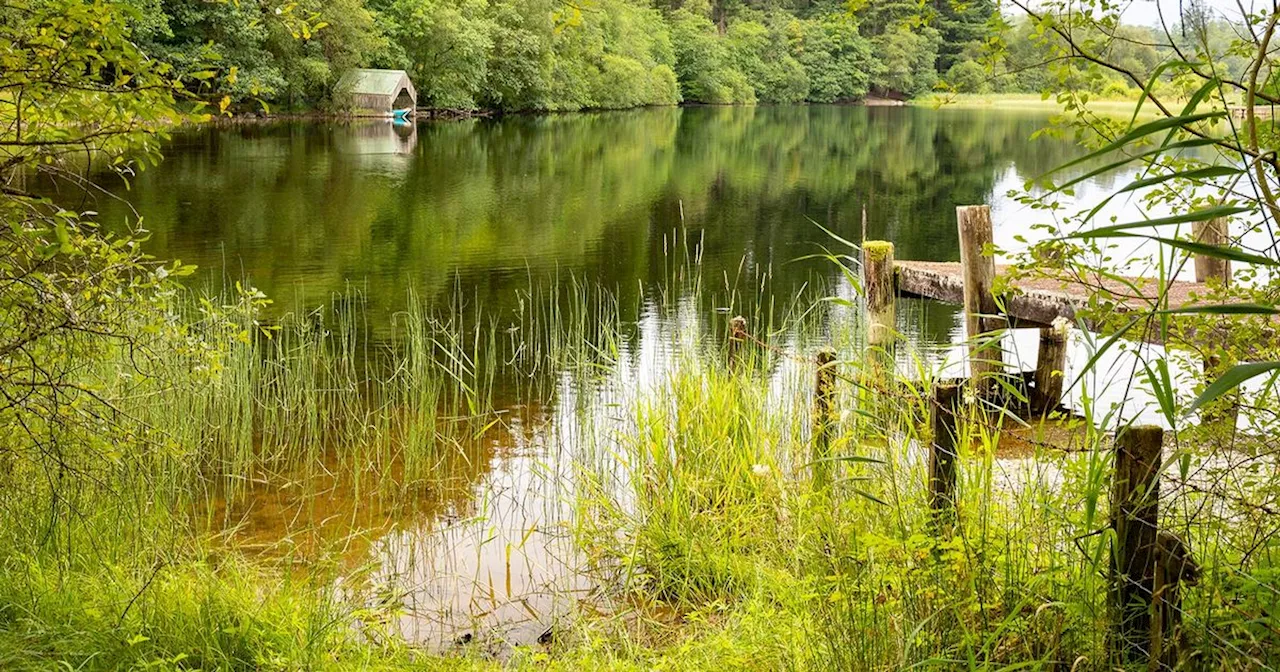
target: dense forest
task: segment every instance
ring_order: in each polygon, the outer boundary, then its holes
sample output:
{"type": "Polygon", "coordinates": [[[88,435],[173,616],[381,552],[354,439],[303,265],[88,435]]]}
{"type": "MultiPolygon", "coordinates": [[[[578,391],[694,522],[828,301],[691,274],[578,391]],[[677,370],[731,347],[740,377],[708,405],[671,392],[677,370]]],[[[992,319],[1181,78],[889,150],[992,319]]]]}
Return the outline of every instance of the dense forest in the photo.
{"type": "MultiPolygon", "coordinates": [[[[968,92],[1041,92],[1059,75],[1039,65],[1049,60],[1052,47],[1030,21],[1009,23],[992,0],[932,0],[923,6],[915,0],[848,2],[844,0],[593,0],[575,4],[560,0],[305,0],[295,3],[130,0],[136,10],[133,36],[148,54],[185,70],[203,73],[202,80],[237,110],[324,108],[342,71],[353,66],[407,69],[418,88],[421,106],[459,109],[570,110],[692,103],[777,103],[850,101],[871,95],[910,97],[936,90],[968,92]]],[[[1121,27],[1109,38],[1108,55],[1140,72],[1150,71],[1162,58],[1142,27],[1121,27]]],[[[1121,98],[1133,91],[1113,73],[1083,73],[1082,87],[1121,98]]]]}

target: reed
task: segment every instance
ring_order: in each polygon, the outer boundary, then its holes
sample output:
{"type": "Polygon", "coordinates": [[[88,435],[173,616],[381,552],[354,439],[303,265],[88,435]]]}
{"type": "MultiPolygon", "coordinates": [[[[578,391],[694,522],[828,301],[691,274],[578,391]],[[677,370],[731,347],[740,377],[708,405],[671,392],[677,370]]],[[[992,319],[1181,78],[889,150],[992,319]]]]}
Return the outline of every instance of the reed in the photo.
{"type": "MultiPolygon", "coordinates": [[[[569,276],[531,284],[508,310],[490,310],[456,293],[441,305],[411,296],[376,338],[358,292],[338,297],[322,310],[296,310],[268,320],[254,295],[163,307],[180,327],[106,351],[80,378],[118,414],[98,441],[88,433],[65,435],[44,459],[8,462],[0,504],[0,668],[37,669],[56,659],[84,669],[158,668],[293,669],[425,666],[432,668],[797,669],[1111,669],[1107,605],[1109,450],[1106,411],[1085,396],[1084,422],[1037,426],[966,403],[960,411],[954,517],[943,521],[930,509],[926,475],[931,393],[944,349],[900,347],[894,354],[868,349],[857,296],[815,281],[783,304],[751,298],[773,295],[768,274],[707,282],[692,267],[674,263],[666,291],[626,294],[569,276]],[[421,648],[404,639],[415,577],[443,571],[415,554],[384,566],[378,550],[401,520],[422,520],[445,510],[490,537],[507,521],[487,519],[474,494],[499,441],[538,443],[528,504],[572,531],[572,556],[593,587],[551,624],[549,643],[488,641],[421,648]],[[815,351],[834,347],[838,369],[824,451],[815,453],[815,351]],[[726,335],[730,316],[744,315],[751,335],[730,361],[726,335]],[[264,531],[253,528],[252,507],[279,507],[287,524],[264,531]]],[[[1193,444],[1179,444],[1171,461],[1181,471],[1163,514],[1185,528],[1205,577],[1182,603],[1189,650],[1198,664],[1266,669],[1280,658],[1267,608],[1275,591],[1269,518],[1252,505],[1198,492],[1196,473],[1241,476],[1193,444]]],[[[504,549],[509,576],[518,546],[543,532],[529,529],[504,549]]]]}

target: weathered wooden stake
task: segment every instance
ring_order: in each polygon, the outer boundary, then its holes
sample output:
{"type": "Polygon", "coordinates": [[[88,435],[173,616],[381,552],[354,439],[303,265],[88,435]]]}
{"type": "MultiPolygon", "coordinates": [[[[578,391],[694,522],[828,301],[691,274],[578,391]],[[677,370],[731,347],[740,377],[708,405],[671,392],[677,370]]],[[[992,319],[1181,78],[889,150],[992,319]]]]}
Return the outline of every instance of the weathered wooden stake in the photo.
{"type": "Polygon", "coordinates": [[[891,347],[896,337],[896,295],[894,261],[894,247],[891,242],[881,241],[865,241],[862,247],[863,284],[868,314],[868,345],[887,349],[891,347]]]}
{"type": "Polygon", "coordinates": [[[1065,320],[1057,320],[1053,326],[1041,329],[1037,363],[1033,380],[1034,385],[1031,398],[1033,413],[1044,415],[1058,409],[1062,402],[1070,328],[1070,323],[1065,320]]]}
{"type": "Polygon", "coordinates": [[[742,351],[747,339],[747,330],[745,317],[739,316],[735,316],[730,321],[729,325],[730,329],[728,345],[728,361],[731,369],[736,369],[741,365],[742,351]]]}
{"type": "Polygon", "coordinates": [[[957,382],[945,382],[934,385],[932,403],[932,442],[929,457],[929,499],[931,509],[937,513],[952,511],[955,502],[957,445],[959,435],[957,413],[962,397],[962,385],[957,382]]]}
{"type": "MultiPolygon", "coordinates": [[[[1230,283],[1231,273],[1229,260],[1197,254],[1194,258],[1196,282],[1201,283],[1207,283],[1215,280],[1225,286],[1230,283]]],[[[1193,236],[1198,242],[1221,247],[1228,244],[1229,233],[1228,220],[1224,218],[1215,218],[1211,220],[1193,223],[1193,236]]]]}
{"type": "Polygon", "coordinates": [[[1003,373],[1003,349],[998,337],[991,334],[1008,326],[1000,315],[993,291],[996,273],[994,259],[983,254],[985,247],[993,242],[993,232],[989,206],[958,206],[957,211],[965,312],[970,354],[970,369],[976,392],[984,398],[994,397],[998,389],[996,378],[1003,373]]]}
{"type": "Polygon", "coordinates": [[[817,352],[817,362],[818,366],[815,379],[814,414],[814,437],[813,456],[815,488],[826,488],[830,482],[830,446],[836,423],[835,412],[836,382],[838,372],[834,348],[826,347],[817,352]]]}
{"type": "Polygon", "coordinates": [[[1181,589],[1183,585],[1192,586],[1198,583],[1200,572],[1199,568],[1186,544],[1177,535],[1165,530],[1160,530],[1157,535],[1153,585],[1150,660],[1149,665],[1152,670],[1166,670],[1179,669],[1182,645],[1182,600],[1181,589]]]}
{"type": "Polygon", "coordinates": [[[1159,490],[1158,483],[1164,430],[1156,426],[1136,426],[1122,430],[1116,439],[1115,460],[1111,499],[1112,521],[1116,542],[1112,562],[1111,600],[1114,617],[1115,640],[1121,656],[1128,661],[1147,660],[1151,628],[1151,606],[1154,584],[1159,490]]]}

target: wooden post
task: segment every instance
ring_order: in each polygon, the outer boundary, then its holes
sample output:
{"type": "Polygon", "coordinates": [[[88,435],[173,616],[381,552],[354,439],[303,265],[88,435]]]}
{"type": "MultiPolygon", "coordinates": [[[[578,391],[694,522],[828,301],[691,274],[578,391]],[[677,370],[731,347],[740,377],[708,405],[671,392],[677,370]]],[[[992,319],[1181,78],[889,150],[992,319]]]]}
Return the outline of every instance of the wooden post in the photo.
{"type": "MultiPolygon", "coordinates": [[[[1215,280],[1224,286],[1230,283],[1231,273],[1229,260],[1197,254],[1194,258],[1196,283],[1208,283],[1215,280]]],[[[1193,235],[1197,242],[1222,247],[1228,244],[1229,233],[1228,220],[1224,218],[1215,218],[1211,220],[1193,223],[1193,235]]]]}
{"type": "Polygon", "coordinates": [[[730,321],[730,329],[728,345],[728,361],[731,369],[737,369],[741,364],[742,350],[747,338],[747,330],[745,317],[740,316],[735,316],[730,321]]]}
{"type": "Polygon", "coordinates": [[[865,241],[862,247],[863,288],[866,300],[868,329],[867,336],[868,346],[890,349],[896,337],[896,293],[894,269],[894,247],[891,242],[881,241],[865,241]]]}
{"type": "Polygon", "coordinates": [[[1124,660],[1132,662],[1148,659],[1151,628],[1151,606],[1154,584],[1159,490],[1158,486],[1164,430],[1156,426],[1137,426],[1123,429],[1116,438],[1115,461],[1111,498],[1112,522],[1116,544],[1112,559],[1111,601],[1114,617],[1115,642],[1124,660]]]}
{"type": "Polygon", "coordinates": [[[1033,379],[1032,402],[1032,413],[1044,415],[1057,410],[1061,405],[1063,393],[1070,328],[1070,322],[1060,318],[1050,327],[1041,329],[1037,363],[1033,379]]]}
{"type": "Polygon", "coordinates": [[[998,388],[995,377],[1003,373],[1003,350],[999,339],[990,333],[1005,328],[1006,324],[1000,315],[993,291],[996,273],[994,259],[983,254],[984,248],[993,242],[993,232],[989,206],[958,206],[957,214],[966,323],[970,355],[970,369],[976,390],[980,396],[988,399],[994,397],[998,388]]]}
{"type": "Polygon", "coordinates": [[[816,359],[818,367],[815,378],[814,412],[814,444],[813,448],[814,484],[816,489],[826,488],[830,481],[830,466],[828,460],[830,456],[830,446],[835,427],[835,404],[837,369],[835,350],[829,347],[825,347],[818,351],[816,359]]]}
{"type": "Polygon", "coordinates": [[[1192,586],[1198,583],[1200,570],[1187,546],[1177,535],[1161,529],[1156,536],[1156,554],[1153,583],[1151,643],[1149,664],[1151,669],[1178,669],[1181,657],[1182,641],[1182,600],[1181,589],[1183,585],[1192,586]]]}
{"type": "Polygon", "coordinates": [[[932,403],[932,431],[933,435],[929,459],[929,500],[931,509],[937,514],[953,510],[955,501],[957,444],[959,435],[957,413],[962,397],[962,385],[953,381],[934,384],[932,403]]]}

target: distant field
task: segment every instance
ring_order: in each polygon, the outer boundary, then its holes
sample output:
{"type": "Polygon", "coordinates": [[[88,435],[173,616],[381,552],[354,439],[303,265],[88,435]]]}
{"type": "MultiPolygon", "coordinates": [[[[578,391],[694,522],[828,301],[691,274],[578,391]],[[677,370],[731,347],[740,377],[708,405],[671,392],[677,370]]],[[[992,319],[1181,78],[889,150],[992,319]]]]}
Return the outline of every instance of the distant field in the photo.
{"type": "MultiPolygon", "coordinates": [[[[1006,93],[1002,94],[932,94],[912,100],[908,104],[925,107],[944,107],[977,108],[998,106],[1005,109],[1037,109],[1047,111],[1060,111],[1062,106],[1053,98],[1044,99],[1040,94],[1006,93]]],[[[1131,115],[1137,103],[1137,99],[1103,99],[1099,98],[1088,101],[1088,108],[1095,113],[1113,115],[1131,115]]],[[[1143,117],[1155,113],[1156,108],[1149,101],[1145,101],[1142,110],[1143,117]]],[[[1178,99],[1162,99],[1163,103],[1176,107],[1179,112],[1185,101],[1178,99]]]]}
{"type": "MultiPolygon", "coordinates": [[[[1040,109],[1047,111],[1057,111],[1062,108],[1054,98],[1045,99],[1039,94],[1007,93],[1009,94],[933,94],[910,101],[912,105],[929,106],[963,107],[967,108],[999,106],[1003,108],[1040,109]]],[[[1093,111],[1101,113],[1120,114],[1132,113],[1137,101],[1132,99],[1095,99],[1089,101],[1089,108],[1093,111]]],[[[1144,103],[1144,109],[1151,103],[1144,103]]]]}

